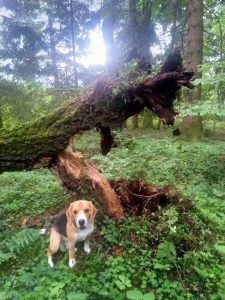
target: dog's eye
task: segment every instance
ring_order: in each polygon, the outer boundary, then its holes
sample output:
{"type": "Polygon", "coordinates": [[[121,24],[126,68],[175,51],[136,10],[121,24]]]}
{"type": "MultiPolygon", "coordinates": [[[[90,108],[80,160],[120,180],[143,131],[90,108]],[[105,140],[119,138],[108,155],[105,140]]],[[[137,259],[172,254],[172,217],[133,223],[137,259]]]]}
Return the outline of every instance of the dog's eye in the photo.
{"type": "Polygon", "coordinates": [[[90,212],[89,211],[89,209],[87,208],[83,211],[86,213],[90,212]]]}
{"type": "Polygon", "coordinates": [[[74,210],[73,213],[76,214],[79,212],[76,210],[74,210]]]}

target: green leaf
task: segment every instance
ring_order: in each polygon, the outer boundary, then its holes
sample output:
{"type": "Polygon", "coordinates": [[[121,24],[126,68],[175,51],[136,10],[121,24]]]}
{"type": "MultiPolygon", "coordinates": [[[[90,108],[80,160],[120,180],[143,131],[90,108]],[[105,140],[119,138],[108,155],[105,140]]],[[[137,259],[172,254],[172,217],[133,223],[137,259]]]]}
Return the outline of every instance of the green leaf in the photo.
{"type": "Polygon", "coordinates": [[[127,298],[131,300],[142,300],[143,298],[143,294],[138,290],[129,290],[131,291],[127,291],[127,298]]]}
{"type": "Polygon", "coordinates": [[[218,253],[224,256],[225,256],[225,245],[217,244],[214,246],[218,253]]]}
{"type": "Polygon", "coordinates": [[[71,292],[67,294],[67,299],[70,300],[86,300],[88,296],[88,294],[84,293],[71,292]]]}
{"type": "Polygon", "coordinates": [[[144,293],[143,300],[154,300],[155,298],[155,296],[153,292],[150,292],[145,294],[144,293]]]}

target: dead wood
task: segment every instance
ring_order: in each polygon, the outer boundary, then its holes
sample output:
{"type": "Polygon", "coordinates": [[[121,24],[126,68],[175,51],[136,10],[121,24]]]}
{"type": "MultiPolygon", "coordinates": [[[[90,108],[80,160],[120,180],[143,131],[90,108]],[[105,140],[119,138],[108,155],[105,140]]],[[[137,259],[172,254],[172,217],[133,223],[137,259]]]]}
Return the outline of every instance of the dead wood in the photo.
{"type": "Polygon", "coordinates": [[[88,199],[92,198],[93,196],[98,198],[102,208],[108,216],[112,217],[119,218],[123,217],[123,208],[118,200],[115,192],[106,179],[92,162],[86,159],[78,152],[74,153],[70,151],[64,151],[59,154],[56,162],[52,168],[54,172],[60,180],[65,188],[73,195],[78,199],[82,197],[82,194],[78,191],[82,188],[88,191],[88,199]]]}

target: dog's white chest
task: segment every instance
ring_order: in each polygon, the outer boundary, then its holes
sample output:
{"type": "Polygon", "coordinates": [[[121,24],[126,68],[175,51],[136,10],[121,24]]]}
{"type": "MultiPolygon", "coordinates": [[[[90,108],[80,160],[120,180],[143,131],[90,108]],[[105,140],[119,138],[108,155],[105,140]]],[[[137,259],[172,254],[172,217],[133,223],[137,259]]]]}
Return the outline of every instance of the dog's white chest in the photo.
{"type": "Polygon", "coordinates": [[[83,241],[89,236],[90,236],[94,229],[94,228],[93,224],[90,224],[90,225],[85,228],[86,229],[76,231],[74,235],[75,240],[76,242],[83,241]]]}

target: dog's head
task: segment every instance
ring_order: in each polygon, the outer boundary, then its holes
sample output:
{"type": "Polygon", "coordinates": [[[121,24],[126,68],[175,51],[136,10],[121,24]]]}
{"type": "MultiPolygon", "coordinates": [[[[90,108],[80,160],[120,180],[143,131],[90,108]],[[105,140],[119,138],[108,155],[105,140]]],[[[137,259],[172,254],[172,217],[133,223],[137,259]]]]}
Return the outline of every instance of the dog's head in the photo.
{"type": "Polygon", "coordinates": [[[97,211],[95,207],[91,201],[83,200],[80,200],[72,202],[66,212],[67,217],[68,221],[72,223],[79,229],[85,229],[89,224],[94,222],[95,216],[97,211]]]}

